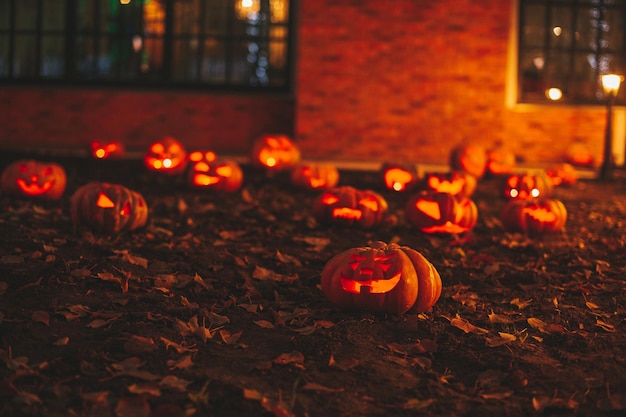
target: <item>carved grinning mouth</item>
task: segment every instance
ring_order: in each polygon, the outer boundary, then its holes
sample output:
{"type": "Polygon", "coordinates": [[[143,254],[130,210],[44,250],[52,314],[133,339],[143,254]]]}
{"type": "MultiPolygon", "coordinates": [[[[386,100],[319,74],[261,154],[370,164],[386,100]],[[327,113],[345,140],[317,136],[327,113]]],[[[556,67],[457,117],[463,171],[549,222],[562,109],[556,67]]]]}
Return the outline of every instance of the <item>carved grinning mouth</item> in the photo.
{"type": "Polygon", "coordinates": [[[212,176],[205,174],[196,173],[194,176],[194,183],[198,185],[207,186],[215,184],[219,182],[221,178],[214,176],[212,176]]]}
{"type": "Polygon", "coordinates": [[[454,224],[448,220],[445,224],[422,228],[421,230],[426,233],[439,233],[460,234],[468,231],[468,229],[464,227],[454,224]]]}
{"type": "Polygon", "coordinates": [[[333,217],[336,218],[342,218],[354,220],[359,220],[362,216],[362,212],[361,210],[344,207],[345,208],[334,208],[332,212],[333,217]]]}
{"type": "Polygon", "coordinates": [[[358,280],[348,278],[342,275],[340,278],[342,287],[344,291],[356,294],[370,294],[387,293],[394,289],[400,280],[401,274],[400,272],[389,279],[380,279],[358,280]]]}
{"type": "Polygon", "coordinates": [[[21,190],[25,193],[32,195],[36,195],[43,194],[52,189],[53,181],[49,181],[45,182],[40,186],[36,183],[32,183],[28,184],[22,179],[17,179],[17,184],[21,190]]]}

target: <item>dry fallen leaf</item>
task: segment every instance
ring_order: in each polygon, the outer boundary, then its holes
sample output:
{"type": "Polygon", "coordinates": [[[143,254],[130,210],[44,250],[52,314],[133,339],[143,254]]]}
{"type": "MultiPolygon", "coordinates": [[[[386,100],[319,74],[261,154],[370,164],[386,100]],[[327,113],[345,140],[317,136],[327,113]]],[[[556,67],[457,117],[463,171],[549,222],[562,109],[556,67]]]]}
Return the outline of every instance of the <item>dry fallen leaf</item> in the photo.
{"type": "Polygon", "coordinates": [[[461,318],[457,313],[456,317],[450,320],[451,325],[462,330],[466,333],[487,333],[490,332],[486,329],[478,327],[472,324],[468,321],[461,318]]]}

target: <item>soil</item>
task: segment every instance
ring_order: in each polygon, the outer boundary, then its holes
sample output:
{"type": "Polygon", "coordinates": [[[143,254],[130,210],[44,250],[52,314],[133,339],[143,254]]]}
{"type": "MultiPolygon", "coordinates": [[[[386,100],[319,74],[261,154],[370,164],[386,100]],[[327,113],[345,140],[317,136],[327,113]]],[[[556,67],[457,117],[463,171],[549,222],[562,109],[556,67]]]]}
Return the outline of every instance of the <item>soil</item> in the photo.
{"type": "MultiPolygon", "coordinates": [[[[253,416],[549,416],[619,416],[626,412],[626,267],[625,244],[626,184],[622,179],[606,182],[587,180],[556,189],[554,196],[564,202],[570,215],[564,232],[534,238],[504,232],[497,216],[504,205],[498,179],[482,178],[473,199],[480,210],[478,224],[468,236],[425,236],[404,221],[403,208],[408,194],[383,190],[377,172],[341,171],[341,184],[374,189],[388,199],[389,213],[383,224],[370,230],[321,226],[311,217],[310,206],[317,193],[291,187],[286,173],[272,174],[244,165],[245,185],[238,192],[221,194],[189,188],[182,177],[158,175],[131,159],[98,161],[77,157],[56,157],[67,171],[68,183],[64,197],[55,201],[33,200],[0,194],[0,416],[154,416],[253,416]],[[366,246],[375,241],[395,242],[420,251],[438,269],[444,283],[441,297],[432,310],[421,314],[388,315],[359,311],[344,311],[330,304],[320,289],[320,273],[329,259],[347,248],[366,246]],[[68,201],[74,190],[88,181],[118,182],[143,194],[151,209],[147,227],[113,236],[102,236],[72,227],[68,201]]],[[[22,155],[2,155],[2,166],[22,155]]]]}

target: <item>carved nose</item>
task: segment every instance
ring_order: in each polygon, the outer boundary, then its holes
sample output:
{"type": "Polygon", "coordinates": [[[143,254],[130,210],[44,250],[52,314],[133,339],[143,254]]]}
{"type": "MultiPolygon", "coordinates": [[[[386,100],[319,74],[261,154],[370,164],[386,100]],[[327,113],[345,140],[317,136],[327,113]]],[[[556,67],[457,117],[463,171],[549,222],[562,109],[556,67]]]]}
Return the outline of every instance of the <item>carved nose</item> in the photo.
{"type": "Polygon", "coordinates": [[[360,274],[363,275],[373,275],[375,269],[367,267],[364,267],[360,269],[360,274]]]}

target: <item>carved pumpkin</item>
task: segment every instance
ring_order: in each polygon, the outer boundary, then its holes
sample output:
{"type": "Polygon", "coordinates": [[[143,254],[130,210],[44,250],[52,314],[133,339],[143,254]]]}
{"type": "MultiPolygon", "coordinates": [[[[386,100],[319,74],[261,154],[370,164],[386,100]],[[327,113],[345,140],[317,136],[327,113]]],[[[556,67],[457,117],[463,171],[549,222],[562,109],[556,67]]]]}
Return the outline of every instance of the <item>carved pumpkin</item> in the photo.
{"type": "Polygon", "coordinates": [[[441,278],[434,266],[419,252],[408,247],[377,242],[368,247],[352,248],[336,255],[327,262],[321,274],[321,286],[324,294],[334,305],[347,309],[359,309],[379,313],[402,314],[408,311],[421,312],[429,310],[439,299],[442,288],[441,278]]]}
{"type": "Polygon", "coordinates": [[[151,170],[171,174],[179,174],[185,171],[187,160],[187,153],[184,147],[179,141],[172,137],[166,137],[161,140],[152,143],[149,148],[144,157],[144,161],[147,168],[151,170]]]}
{"type": "Polygon", "coordinates": [[[387,201],[379,194],[371,190],[360,190],[350,186],[343,186],[328,189],[318,196],[312,203],[312,212],[314,217],[322,224],[344,226],[358,226],[364,228],[369,228],[381,223],[387,213],[388,207],[387,201]]]}
{"type": "Polygon", "coordinates": [[[531,235],[538,235],[561,231],[565,226],[567,219],[567,211],[565,206],[561,201],[554,199],[534,199],[532,200],[512,200],[507,203],[501,212],[500,219],[505,230],[511,232],[519,232],[531,235]]]}
{"type": "Polygon", "coordinates": [[[573,142],[566,148],[565,153],[565,161],[573,165],[578,166],[592,166],[594,163],[594,159],[592,154],[588,146],[583,142],[578,140],[573,142]]]}
{"type": "Polygon", "coordinates": [[[578,175],[574,166],[568,163],[557,163],[546,169],[546,174],[550,177],[552,181],[552,185],[556,186],[567,185],[572,185],[576,183],[578,179],[578,175]]]}
{"type": "Polygon", "coordinates": [[[477,187],[477,179],[472,175],[464,171],[448,171],[450,172],[438,173],[430,173],[425,176],[424,184],[425,188],[433,191],[449,193],[455,195],[469,197],[474,194],[477,187]]]}
{"type": "Polygon", "coordinates": [[[98,232],[109,234],[115,234],[122,231],[130,231],[145,225],[148,217],[148,207],[144,199],[140,194],[121,185],[102,182],[94,182],[79,187],[72,196],[70,202],[71,218],[75,227],[86,226],[98,232]]]}
{"type": "Polygon", "coordinates": [[[469,198],[455,196],[449,193],[439,192],[424,190],[412,196],[407,202],[405,209],[405,215],[407,222],[424,233],[431,234],[461,234],[471,231],[477,223],[477,219],[478,213],[476,204],[469,198]]]}
{"type": "Polygon", "coordinates": [[[401,192],[405,192],[414,188],[419,183],[419,174],[415,165],[411,164],[385,163],[381,166],[381,171],[384,185],[388,190],[401,192]]]}
{"type": "Polygon", "coordinates": [[[243,171],[237,162],[233,160],[224,160],[218,159],[215,153],[211,151],[194,151],[189,154],[190,167],[188,173],[188,181],[191,186],[205,189],[209,189],[217,191],[233,192],[238,190],[241,186],[243,181],[243,171]]]}
{"type": "Polygon", "coordinates": [[[3,192],[10,194],[36,198],[54,200],[59,198],[63,195],[66,185],[66,173],[63,167],[56,163],[25,159],[12,162],[3,170],[0,182],[0,186],[3,192]]]}
{"type": "Polygon", "coordinates": [[[478,179],[482,178],[486,171],[487,165],[487,154],[484,148],[478,145],[462,144],[453,148],[450,155],[450,166],[452,170],[459,170],[464,171],[474,176],[478,179]]]}
{"type": "Polygon", "coordinates": [[[487,150],[487,173],[494,175],[499,175],[511,173],[516,165],[516,157],[515,152],[500,144],[487,150]]]}
{"type": "Polygon", "coordinates": [[[258,166],[278,171],[290,169],[299,163],[301,158],[301,154],[300,150],[288,136],[284,135],[265,135],[258,138],[254,143],[252,149],[252,164],[258,166]]]}
{"type": "Polygon", "coordinates": [[[114,142],[102,143],[98,141],[94,141],[90,144],[91,150],[91,154],[94,158],[99,159],[115,158],[123,156],[125,149],[123,144],[119,142],[114,142]]]}
{"type": "Polygon", "coordinates": [[[334,165],[321,163],[307,162],[309,163],[301,163],[291,170],[291,182],[295,186],[311,190],[317,190],[335,187],[339,181],[339,171],[334,165]]]}
{"type": "Polygon", "coordinates": [[[529,199],[541,197],[549,197],[552,193],[552,181],[543,170],[534,174],[530,173],[512,174],[507,177],[504,188],[504,196],[509,199],[529,199]]]}

